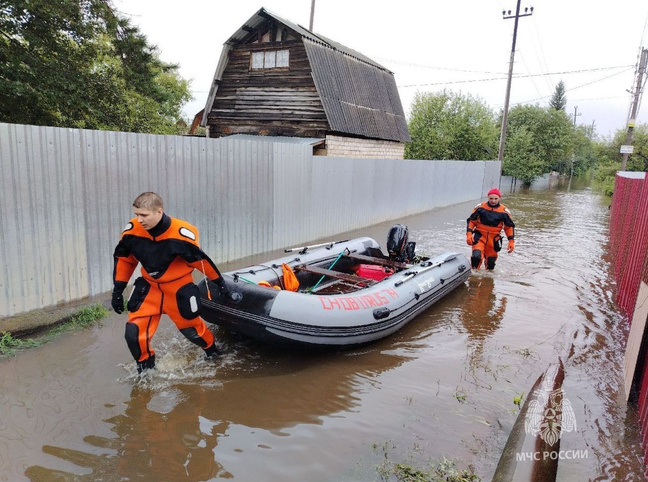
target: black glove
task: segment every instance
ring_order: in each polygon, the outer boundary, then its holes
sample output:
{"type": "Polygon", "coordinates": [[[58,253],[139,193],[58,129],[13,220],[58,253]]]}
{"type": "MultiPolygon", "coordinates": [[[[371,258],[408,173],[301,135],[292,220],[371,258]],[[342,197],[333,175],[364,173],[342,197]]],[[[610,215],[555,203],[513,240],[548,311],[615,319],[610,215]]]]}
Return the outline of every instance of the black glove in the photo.
{"type": "Polygon", "coordinates": [[[123,292],[127,285],[127,283],[123,282],[115,282],[114,287],[112,293],[111,305],[114,311],[118,314],[122,314],[124,311],[124,303],[123,292]]]}
{"type": "Polygon", "coordinates": [[[231,291],[227,285],[224,281],[222,277],[221,277],[211,281],[216,284],[223,299],[232,301],[236,303],[242,299],[242,295],[235,291],[231,291]]]}

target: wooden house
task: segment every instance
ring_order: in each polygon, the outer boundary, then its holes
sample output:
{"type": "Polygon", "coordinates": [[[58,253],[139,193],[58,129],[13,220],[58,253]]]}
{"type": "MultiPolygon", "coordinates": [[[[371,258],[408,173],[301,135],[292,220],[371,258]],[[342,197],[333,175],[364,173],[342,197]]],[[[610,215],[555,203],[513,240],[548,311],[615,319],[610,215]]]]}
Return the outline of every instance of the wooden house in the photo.
{"type": "Polygon", "coordinates": [[[360,53],[284,19],[262,8],[234,33],[224,45],[201,121],[209,137],[219,137],[238,134],[319,138],[325,141],[317,153],[331,156],[350,157],[403,158],[404,143],[411,140],[393,73],[360,53]]]}

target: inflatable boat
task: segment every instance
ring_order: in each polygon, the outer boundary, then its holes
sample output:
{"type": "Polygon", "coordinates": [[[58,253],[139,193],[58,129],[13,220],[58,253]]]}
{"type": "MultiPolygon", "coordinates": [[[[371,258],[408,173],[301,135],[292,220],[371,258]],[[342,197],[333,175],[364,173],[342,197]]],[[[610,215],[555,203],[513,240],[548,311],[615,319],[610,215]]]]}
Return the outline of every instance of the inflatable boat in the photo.
{"type": "Polygon", "coordinates": [[[391,228],[387,243],[388,255],[384,255],[377,241],[368,237],[286,249],[286,256],[242,269],[222,273],[225,283],[233,295],[222,297],[216,285],[206,280],[199,283],[201,298],[201,316],[208,322],[220,325],[233,332],[245,335],[270,343],[284,343],[317,346],[350,346],[369,343],[394,333],[419,314],[466,281],[471,272],[469,260],[461,254],[448,252],[432,257],[419,257],[414,254],[415,243],[408,241],[407,226],[396,225],[391,228]]]}

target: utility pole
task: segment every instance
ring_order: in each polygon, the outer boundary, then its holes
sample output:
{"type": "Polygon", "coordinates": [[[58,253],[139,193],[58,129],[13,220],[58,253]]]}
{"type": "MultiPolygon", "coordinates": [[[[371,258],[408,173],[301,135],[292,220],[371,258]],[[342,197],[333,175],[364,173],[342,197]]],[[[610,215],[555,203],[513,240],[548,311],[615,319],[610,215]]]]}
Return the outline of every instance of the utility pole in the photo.
{"type": "Polygon", "coordinates": [[[583,114],[579,114],[577,113],[578,107],[579,106],[575,106],[574,108],[573,121],[573,125],[576,126],[576,120],[577,116],[581,116],[583,114]]]}
{"type": "Polygon", "coordinates": [[[314,16],[315,6],[315,0],[311,0],[311,7],[310,18],[309,29],[312,33],[313,29],[314,16]]]}
{"type": "Polygon", "coordinates": [[[512,16],[510,11],[502,11],[503,19],[507,19],[514,18],[514,29],[511,53],[510,57],[508,77],[503,115],[499,148],[498,155],[498,160],[502,162],[503,158],[508,116],[508,112],[510,97],[510,93],[514,61],[516,42],[519,17],[531,16],[533,12],[533,7],[525,8],[525,13],[520,15],[520,6],[521,0],[517,0],[516,13],[512,16]]]}
{"type": "MultiPolygon", "coordinates": [[[[639,66],[637,72],[637,82],[632,104],[630,117],[627,124],[627,132],[624,146],[630,146],[631,144],[633,131],[636,120],[636,117],[641,98],[643,86],[643,76],[646,70],[646,65],[648,61],[648,49],[643,49],[641,54],[639,66]]],[[[620,171],[625,171],[627,164],[627,160],[629,156],[629,152],[624,152],[620,171]]]]}

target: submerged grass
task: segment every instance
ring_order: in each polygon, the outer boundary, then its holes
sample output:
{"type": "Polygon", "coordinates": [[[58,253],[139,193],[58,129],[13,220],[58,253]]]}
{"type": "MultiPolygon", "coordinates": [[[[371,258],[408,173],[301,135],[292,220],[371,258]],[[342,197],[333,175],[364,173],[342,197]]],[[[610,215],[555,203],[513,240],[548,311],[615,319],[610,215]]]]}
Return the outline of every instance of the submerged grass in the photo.
{"type": "Polygon", "coordinates": [[[400,482],[478,482],[482,479],[474,472],[472,468],[464,469],[459,469],[454,461],[449,460],[444,457],[441,461],[429,462],[423,466],[420,464],[397,462],[390,460],[388,452],[390,448],[395,449],[395,445],[385,442],[383,445],[373,444],[374,451],[382,450],[383,461],[376,469],[382,481],[385,482],[395,481],[400,482]]]}
{"type": "Polygon", "coordinates": [[[81,309],[72,315],[67,321],[47,330],[42,338],[38,340],[30,338],[18,338],[7,332],[0,333],[0,356],[10,356],[21,350],[41,345],[52,339],[56,336],[64,332],[72,331],[81,328],[86,328],[93,325],[106,316],[110,312],[102,305],[98,303],[97,304],[87,307],[81,309]]]}
{"type": "Polygon", "coordinates": [[[34,346],[38,346],[43,343],[30,339],[21,339],[13,337],[11,333],[6,332],[2,332],[0,335],[0,356],[6,356],[14,354],[18,350],[34,346]]]}
{"type": "Polygon", "coordinates": [[[382,466],[379,472],[383,481],[387,481],[394,480],[400,482],[478,482],[482,479],[469,469],[458,469],[453,461],[448,460],[444,458],[442,461],[432,464],[428,467],[417,467],[404,463],[393,463],[386,467],[382,466]]]}
{"type": "Polygon", "coordinates": [[[80,328],[86,328],[94,324],[106,316],[109,312],[102,304],[98,303],[97,304],[83,308],[71,316],[69,320],[51,329],[48,333],[54,335],[64,332],[80,328]]]}

